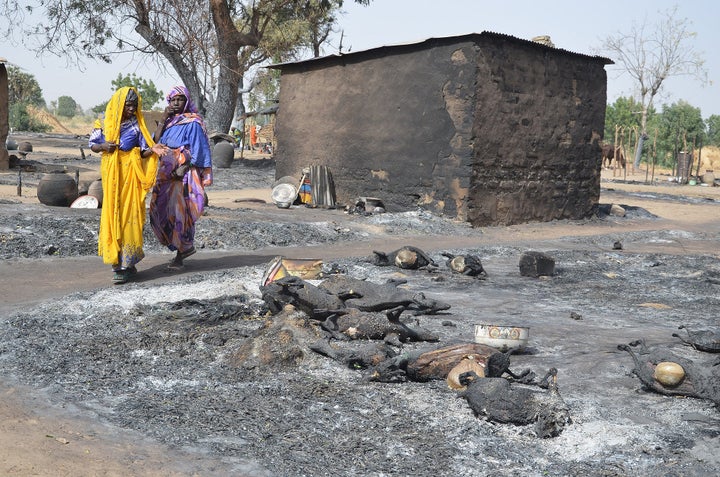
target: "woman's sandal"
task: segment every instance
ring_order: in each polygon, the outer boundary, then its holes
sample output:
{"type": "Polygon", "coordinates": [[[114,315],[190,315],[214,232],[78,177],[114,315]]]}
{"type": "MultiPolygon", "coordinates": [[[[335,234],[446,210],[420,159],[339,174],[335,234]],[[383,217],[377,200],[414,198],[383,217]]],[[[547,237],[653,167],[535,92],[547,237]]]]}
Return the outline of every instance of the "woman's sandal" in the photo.
{"type": "Polygon", "coordinates": [[[194,246],[184,252],[178,252],[178,257],[182,260],[186,259],[187,258],[196,253],[196,250],[194,246]]]}
{"type": "Polygon", "coordinates": [[[137,270],[135,266],[131,266],[131,267],[123,269],[114,270],[113,278],[112,279],[115,284],[122,284],[127,282],[131,276],[136,274],[137,270]]]}
{"type": "Polygon", "coordinates": [[[129,273],[125,270],[115,270],[113,276],[112,281],[116,284],[123,284],[127,282],[128,281],[129,273]]]}
{"type": "Polygon", "coordinates": [[[168,271],[176,271],[181,270],[185,267],[182,260],[179,256],[175,256],[170,262],[167,266],[166,269],[168,271]]]}

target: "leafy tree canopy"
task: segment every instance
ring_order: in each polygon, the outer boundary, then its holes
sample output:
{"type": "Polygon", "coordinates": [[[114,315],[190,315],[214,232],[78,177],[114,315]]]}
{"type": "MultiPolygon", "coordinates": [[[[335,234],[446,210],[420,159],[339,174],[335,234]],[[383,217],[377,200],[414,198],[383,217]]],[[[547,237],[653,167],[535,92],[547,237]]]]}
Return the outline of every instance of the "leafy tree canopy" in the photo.
{"type": "Polygon", "coordinates": [[[72,97],[68,96],[59,96],[57,103],[57,107],[56,114],[59,116],[63,116],[69,118],[75,117],[77,110],[78,106],[76,102],[72,97]]]}
{"type": "MultiPolygon", "coordinates": [[[[6,16],[18,25],[25,25],[24,35],[32,36],[39,45],[39,52],[52,52],[78,62],[86,56],[109,62],[121,52],[135,52],[160,61],[160,68],[170,66],[188,89],[211,129],[227,130],[232,121],[239,93],[243,88],[244,77],[252,66],[277,57],[287,58],[305,49],[314,48],[317,41],[323,41],[336,20],[335,14],[342,6],[343,0],[87,0],[44,0],[29,8],[17,0],[6,1],[6,16]],[[38,22],[22,22],[25,11],[37,9],[38,22]],[[298,34],[298,24],[302,25],[303,34],[298,34]]],[[[366,5],[370,0],[354,0],[366,5]]]]}
{"type": "Polygon", "coordinates": [[[12,66],[7,66],[8,79],[9,99],[10,104],[22,103],[44,108],[46,104],[42,95],[42,91],[37,81],[33,75],[23,72],[20,68],[12,66]]]}
{"type": "Polygon", "coordinates": [[[720,146],[720,115],[711,115],[706,121],[707,131],[707,145],[720,146]]]}
{"type": "MultiPolygon", "coordinates": [[[[142,108],[149,111],[163,96],[163,92],[158,89],[152,80],[147,80],[137,76],[135,74],[123,75],[119,73],[116,79],[111,81],[112,93],[123,87],[135,87],[138,91],[142,99],[142,108]]],[[[108,100],[92,108],[92,111],[97,114],[101,114],[105,111],[108,100]]]]}

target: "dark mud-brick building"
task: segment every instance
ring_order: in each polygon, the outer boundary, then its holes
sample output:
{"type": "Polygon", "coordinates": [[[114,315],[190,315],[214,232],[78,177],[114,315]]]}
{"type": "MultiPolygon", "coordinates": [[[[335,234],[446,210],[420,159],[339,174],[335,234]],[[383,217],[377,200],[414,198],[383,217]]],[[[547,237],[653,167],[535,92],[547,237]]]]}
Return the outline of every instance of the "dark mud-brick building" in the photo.
{"type": "Polygon", "coordinates": [[[601,164],[599,142],[603,135],[606,100],[606,58],[584,55],[505,35],[485,32],[368,50],[273,66],[281,70],[281,90],[276,125],[277,148],[275,152],[277,176],[300,176],[304,166],[327,165],[333,175],[338,203],[349,205],[362,196],[381,198],[388,211],[408,210],[422,207],[478,225],[494,225],[590,216],[599,198],[601,164]]]}

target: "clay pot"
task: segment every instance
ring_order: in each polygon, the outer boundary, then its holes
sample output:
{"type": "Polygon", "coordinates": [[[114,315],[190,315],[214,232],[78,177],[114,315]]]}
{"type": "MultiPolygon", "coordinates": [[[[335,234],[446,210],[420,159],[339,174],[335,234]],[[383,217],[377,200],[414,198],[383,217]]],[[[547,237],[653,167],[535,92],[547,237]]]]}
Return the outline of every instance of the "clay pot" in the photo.
{"type": "Polygon", "coordinates": [[[706,172],[702,175],[701,179],[702,183],[711,185],[712,187],[714,184],[715,178],[713,170],[706,170],[706,172]]]}
{"type": "Polygon", "coordinates": [[[213,166],[220,168],[230,168],[234,158],[235,147],[230,143],[225,141],[221,141],[216,144],[213,149],[212,156],[213,166]]]}
{"type": "Polygon", "coordinates": [[[102,183],[101,179],[96,179],[98,180],[93,181],[88,188],[87,195],[91,195],[98,199],[98,207],[100,208],[102,207],[103,195],[102,183]]]}
{"type": "Polygon", "coordinates": [[[38,184],[37,189],[38,200],[45,205],[67,207],[78,197],[78,187],[73,177],[63,172],[51,172],[43,175],[38,184]]]}
{"type": "Polygon", "coordinates": [[[20,143],[19,142],[18,149],[21,153],[22,152],[28,153],[33,151],[33,147],[31,143],[27,141],[24,141],[20,143]]]}

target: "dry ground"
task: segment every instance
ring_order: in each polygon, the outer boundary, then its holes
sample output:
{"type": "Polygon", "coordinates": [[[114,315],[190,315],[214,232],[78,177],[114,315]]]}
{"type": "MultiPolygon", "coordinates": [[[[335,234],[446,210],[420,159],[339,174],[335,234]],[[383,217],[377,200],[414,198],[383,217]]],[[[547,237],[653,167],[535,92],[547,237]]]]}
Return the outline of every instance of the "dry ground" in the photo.
{"type": "MultiPolygon", "coordinates": [[[[720,199],[720,187],[682,186],[667,183],[666,175],[649,185],[645,184],[645,171],[622,178],[626,181],[613,182],[613,171],[604,171],[600,203],[619,203],[641,208],[657,216],[657,220],[631,220],[621,223],[588,223],[560,222],[484,228],[481,235],[408,237],[400,235],[391,237],[368,235],[365,239],[331,245],[270,247],[248,251],[238,250],[204,251],[193,272],[214,271],[262,263],[272,256],[339,258],[367,256],[372,249],[391,250],[412,241],[414,245],[429,251],[438,249],[440,240],[443,249],[491,246],[531,246],[536,249],[570,249],[585,239],[592,243],[592,237],[660,231],[684,232],[687,236],[702,235],[702,241],[675,234],[673,241],[633,241],[625,244],[627,252],[633,254],[695,254],[720,258],[720,223],[717,203],[720,199]],[[689,199],[680,201],[669,199],[678,195],[689,199]],[[576,237],[575,241],[564,241],[569,237],[576,237]]],[[[42,392],[14,383],[0,387],[0,473],[7,475],[148,475],[222,475],[222,468],[214,467],[203,457],[166,446],[134,431],[118,428],[99,419],[86,409],[51,401],[42,392]]],[[[5,295],[0,311],[6,314],[47,302],[72,292],[110,288],[108,269],[92,256],[0,262],[0,283],[5,295]]],[[[273,221],[325,221],[330,220],[341,227],[352,219],[340,211],[314,211],[309,209],[281,211],[269,203],[269,188],[209,190],[210,203],[221,208],[244,208],[248,215],[257,214],[273,221]]],[[[161,265],[168,259],[167,253],[151,253],[142,264],[146,269],[143,280],[148,286],[185,279],[163,273],[161,265]]],[[[0,198],[9,201],[0,207],[34,206],[37,200],[30,185],[19,198],[13,184],[0,185],[0,198]]],[[[91,178],[94,171],[84,171],[85,178],[91,178]]],[[[62,151],[48,149],[48,153],[55,154],[62,151]]]]}

